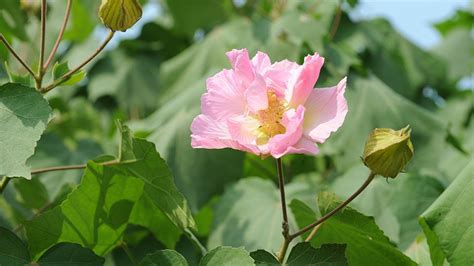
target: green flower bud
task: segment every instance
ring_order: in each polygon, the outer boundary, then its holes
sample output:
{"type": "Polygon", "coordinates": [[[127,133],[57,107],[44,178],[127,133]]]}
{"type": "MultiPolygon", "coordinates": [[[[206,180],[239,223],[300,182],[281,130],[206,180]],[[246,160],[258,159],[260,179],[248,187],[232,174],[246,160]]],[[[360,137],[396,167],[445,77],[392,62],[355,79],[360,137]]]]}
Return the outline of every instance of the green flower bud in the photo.
{"type": "Polygon", "coordinates": [[[130,28],[141,18],[142,14],[142,9],[138,1],[139,0],[102,0],[102,2],[99,11],[99,15],[104,25],[110,29],[114,31],[125,31],[130,28]]]}
{"type": "Polygon", "coordinates": [[[395,178],[403,169],[412,157],[414,153],[414,149],[410,137],[411,129],[407,126],[399,131],[387,128],[375,128],[370,134],[365,147],[363,158],[364,164],[374,173],[386,177],[395,178]]]}

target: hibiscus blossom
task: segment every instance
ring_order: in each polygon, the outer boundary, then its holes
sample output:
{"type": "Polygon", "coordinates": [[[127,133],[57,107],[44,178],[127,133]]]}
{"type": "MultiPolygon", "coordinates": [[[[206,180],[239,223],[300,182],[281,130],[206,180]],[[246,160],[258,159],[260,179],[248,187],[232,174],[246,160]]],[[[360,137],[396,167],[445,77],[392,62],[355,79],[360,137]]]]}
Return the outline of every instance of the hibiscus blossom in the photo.
{"type": "Polygon", "coordinates": [[[335,131],[342,125],[348,110],[344,94],[346,86],[346,78],[342,79],[336,86],[327,88],[313,89],[317,80],[325,59],[317,54],[306,56],[302,65],[286,60],[280,61],[272,64],[267,54],[259,52],[250,60],[246,49],[238,50],[234,49],[227,54],[233,69],[224,69],[207,80],[207,91],[201,98],[201,113],[193,121],[191,127],[192,148],[212,149],[231,148],[249,152],[262,156],[270,155],[276,158],[293,153],[317,154],[319,150],[316,143],[322,143],[335,131]]]}

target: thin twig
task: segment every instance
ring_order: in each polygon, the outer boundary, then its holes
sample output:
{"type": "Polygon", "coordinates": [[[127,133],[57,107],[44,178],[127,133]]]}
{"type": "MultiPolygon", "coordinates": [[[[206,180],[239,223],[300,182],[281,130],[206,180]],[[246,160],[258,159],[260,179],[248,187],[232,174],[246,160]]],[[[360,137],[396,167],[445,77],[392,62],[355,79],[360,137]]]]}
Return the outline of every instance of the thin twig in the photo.
{"type": "Polygon", "coordinates": [[[75,73],[80,70],[87,64],[92,60],[103,50],[113,37],[115,32],[114,31],[110,31],[108,35],[104,41],[98,49],[85,60],[85,61],[75,68],[69,71],[61,77],[56,80],[51,84],[42,89],[41,90],[42,94],[48,92],[66,80],[75,73]]]}
{"type": "Polygon", "coordinates": [[[0,40],[5,46],[20,63],[29,73],[32,77],[36,78],[36,74],[34,72],[25,62],[16,52],[3,35],[4,34],[0,34],[0,40]]]}
{"type": "Polygon", "coordinates": [[[371,182],[374,178],[375,174],[371,172],[366,180],[360,188],[353,194],[347,199],[330,212],[325,215],[316,221],[308,225],[302,229],[293,234],[290,235],[290,238],[293,239],[301,235],[322,223],[331,217],[343,208],[358,196],[371,182]]]}
{"type": "MultiPolygon", "coordinates": [[[[78,165],[59,166],[43,168],[32,170],[31,174],[38,174],[48,172],[59,171],[70,170],[74,170],[83,169],[87,167],[87,165],[85,164],[82,164],[78,165]]],[[[110,161],[101,163],[99,164],[103,166],[107,166],[114,165],[120,163],[118,160],[114,160],[110,161]]]]}
{"type": "Polygon", "coordinates": [[[316,226],[315,226],[311,232],[305,240],[305,242],[309,242],[314,236],[320,227],[322,225],[320,224],[316,226]]]}
{"type": "Polygon", "coordinates": [[[47,70],[54,57],[56,53],[63,36],[67,26],[70,15],[71,8],[72,4],[72,0],[68,0],[67,2],[66,11],[61,28],[55,43],[46,61],[43,66],[43,71],[47,70]]]}
{"type": "Polygon", "coordinates": [[[4,176],[1,181],[0,184],[0,194],[2,194],[4,190],[7,186],[11,179],[12,178],[10,178],[6,176],[4,176]]]}
{"type": "Polygon", "coordinates": [[[282,233],[284,238],[284,242],[278,254],[278,260],[282,263],[285,257],[288,246],[290,241],[289,236],[289,228],[287,211],[285,191],[284,188],[285,182],[283,173],[283,169],[282,162],[281,158],[277,158],[276,161],[279,184],[281,203],[282,212],[283,216],[282,229],[282,233]]]}
{"type": "Polygon", "coordinates": [[[47,2],[46,0],[42,0],[41,7],[41,20],[40,49],[39,59],[38,68],[38,77],[42,78],[43,74],[43,67],[45,48],[45,44],[46,24],[46,18],[47,2]]]}

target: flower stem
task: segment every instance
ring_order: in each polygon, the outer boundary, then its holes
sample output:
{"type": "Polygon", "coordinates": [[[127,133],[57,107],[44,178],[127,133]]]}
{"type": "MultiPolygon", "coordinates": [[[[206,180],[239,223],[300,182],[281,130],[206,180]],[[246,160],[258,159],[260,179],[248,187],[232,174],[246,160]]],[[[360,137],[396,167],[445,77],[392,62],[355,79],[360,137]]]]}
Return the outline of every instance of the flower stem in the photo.
{"type": "Polygon", "coordinates": [[[65,31],[70,15],[71,8],[72,4],[72,0],[68,0],[67,2],[66,11],[61,28],[55,43],[46,61],[43,66],[43,71],[47,70],[55,55],[65,31]]]}
{"type": "Polygon", "coordinates": [[[282,213],[283,217],[282,228],[282,233],[284,238],[284,242],[278,254],[278,260],[282,263],[285,257],[286,252],[290,241],[289,238],[289,229],[287,209],[285,192],[284,188],[285,182],[284,178],[282,162],[281,158],[277,158],[276,161],[278,177],[281,202],[282,213]]]}
{"type": "Polygon", "coordinates": [[[0,40],[5,46],[19,62],[29,73],[30,75],[36,79],[36,76],[34,72],[26,63],[16,52],[3,35],[4,34],[0,34],[0,40]]]}
{"type": "Polygon", "coordinates": [[[50,84],[44,88],[40,89],[42,93],[46,93],[48,92],[66,80],[74,74],[80,70],[87,64],[91,61],[103,50],[113,37],[115,33],[114,31],[109,31],[109,33],[105,40],[103,42],[97,50],[93,53],[83,62],[80,65],[73,69],[69,71],[65,74],[59,78],[55,80],[50,84]]]}
{"type": "Polygon", "coordinates": [[[357,197],[371,182],[374,178],[376,174],[375,175],[372,171],[366,180],[360,188],[355,192],[347,199],[330,212],[325,215],[319,219],[303,228],[295,233],[290,235],[290,238],[293,239],[301,235],[322,223],[327,220],[338,212],[342,209],[357,197]]]}

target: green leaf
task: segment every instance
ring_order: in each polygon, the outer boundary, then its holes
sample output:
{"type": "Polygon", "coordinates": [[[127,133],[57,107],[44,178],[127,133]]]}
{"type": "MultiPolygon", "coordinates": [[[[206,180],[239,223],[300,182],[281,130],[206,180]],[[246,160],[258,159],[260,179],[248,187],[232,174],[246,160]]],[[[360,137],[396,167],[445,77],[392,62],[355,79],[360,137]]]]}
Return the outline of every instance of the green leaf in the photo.
{"type": "MultiPolygon", "coordinates": [[[[328,220],[320,226],[317,232],[317,237],[312,238],[311,245],[315,247],[319,247],[324,244],[332,243],[347,244],[346,257],[349,265],[415,265],[412,261],[397,249],[384,234],[375,223],[372,217],[365,216],[350,207],[346,207],[328,220]]],[[[318,217],[315,213],[301,201],[293,200],[290,205],[291,209],[297,218],[297,221],[300,228],[314,221],[318,217]]],[[[326,193],[320,193],[318,203],[322,216],[334,208],[339,202],[334,194],[326,193]]]]}
{"type": "Polygon", "coordinates": [[[409,247],[404,253],[408,256],[420,266],[432,266],[433,264],[431,261],[429,249],[426,238],[422,232],[409,247]]]}
{"type": "MultiPolygon", "coordinates": [[[[253,177],[242,179],[236,184],[227,189],[217,205],[214,214],[213,227],[208,242],[209,248],[225,245],[228,246],[242,246],[249,250],[263,249],[271,251],[277,251],[283,240],[281,233],[282,217],[279,191],[272,181],[253,177]]],[[[302,199],[310,200],[314,194],[314,188],[310,187],[305,183],[301,182],[292,182],[286,186],[286,197],[288,201],[296,197],[302,199]]],[[[290,231],[294,230],[295,222],[290,212],[289,217],[290,231]]]]}
{"type": "Polygon", "coordinates": [[[134,204],[142,194],[144,184],[139,179],[133,178],[119,167],[103,166],[97,163],[89,162],[86,169],[81,183],[78,188],[68,195],[61,205],[39,216],[26,224],[26,233],[28,237],[32,255],[37,258],[47,249],[57,243],[64,242],[76,243],[93,250],[96,254],[103,255],[115,247],[121,240],[134,204]]]}
{"type": "Polygon", "coordinates": [[[160,81],[158,77],[159,73],[159,59],[146,54],[128,54],[121,48],[110,53],[96,64],[91,70],[90,78],[90,82],[88,86],[89,98],[94,101],[104,96],[111,96],[115,98],[120,106],[126,110],[130,110],[137,109],[142,112],[152,107],[155,107],[158,100],[160,81]]]}
{"type": "Polygon", "coordinates": [[[287,265],[304,265],[339,266],[347,266],[348,264],[345,255],[346,245],[342,244],[323,244],[320,248],[316,249],[312,247],[310,243],[306,242],[302,242],[293,247],[286,261],[287,265]]]}
{"type": "Polygon", "coordinates": [[[407,39],[402,36],[386,19],[379,18],[355,23],[350,22],[340,27],[338,31],[338,41],[353,49],[362,55],[365,69],[369,69],[381,80],[396,92],[409,99],[416,99],[420,94],[423,87],[430,85],[437,89],[445,82],[445,65],[439,58],[428,52],[416,46],[407,39]]]}
{"type": "Polygon", "coordinates": [[[129,220],[130,223],[140,225],[145,227],[149,229],[158,240],[162,243],[168,248],[175,248],[176,244],[180,238],[182,234],[180,229],[176,225],[172,223],[168,217],[157,207],[147,194],[143,194],[137,202],[136,202],[129,220]]]}
{"type": "MultiPolygon", "coordinates": [[[[83,137],[78,137],[71,140],[65,137],[60,138],[56,133],[60,133],[58,130],[53,130],[55,133],[44,133],[38,143],[35,153],[27,162],[32,168],[41,168],[49,166],[70,165],[85,164],[89,159],[94,158],[104,153],[100,145],[91,139],[86,139],[83,137]]],[[[80,182],[83,170],[71,170],[69,171],[62,171],[50,172],[37,175],[39,181],[43,184],[46,189],[50,199],[56,197],[62,187],[66,185],[75,185],[80,182]]],[[[73,126],[73,123],[62,121],[65,127],[64,130],[73,130],[67,126],[73,126]]],[[[47,128],[55,129],[57,125],[52,122],[47,128]]],[[[80,135],[81,128],[73,127],[77,132],[75,133],[80,135]]],[[[69,120],[68,115],[60,116],[66,120],[69,120]]],[[[86,123],[89,125],[93,125],[93,123],[86,123]]]]}
{"type": "MultiPolygon", "coordinates": [[[[70,71],[69,70],[68,63],[66,62],[60,63],[56,62],[53,68],[52,72],[53,80],[57,80],[58,79],[70,71]]],[[[58,84],[64,86],[69,85],[73,85],[81,81],[85,78],[86,74],[87,73],[79,69],[79,71],[75,73],[65,80],[58,84]]]]}
{"type": "Polygon", "coordinates": [[[173,250],[160,250],[150,254],[149,254],[140,262],[140,266],[175,266],[187,266],[188,264],[186,260],[182,255],[177,252],[173,250]]]}
{"type": "Polygon", "coordinates": [[[21,9],[20,2],[18,1],[5,1],[0,7],[0,32],[8,37],[13,36],[21,40],[26,41],[28,37],[27,38],[25,23],[26,25],[26,19],[21,9]]]}
{"type": "Polygon", "coordinates": [[[199,265],[202,266],[209,266],[232,265],[247,266],[254,265],[254,261],[247,251],[243,248],[221,247],[217,247],[206,254],[202,259],[199,265]]]}
{"type": "Polygon", "coordinates": [[[2,154],[2,159],[0,162],[0,176],[4,175],[12,177],[23,177],[30,179],[30,169],[26,164],[26,160],[33,154],[37,142],[45,129],[51,114],[51,109],[46,101],[41,94],[32,88],[27,87],[17,84],[8,83],[0,86],[0,121],[3,121],[2,126],[3,130],[0,131],[0,154],[2,154]]]}
{"type": "Polygon", "coordinates": [[[98,16],[94,11],[94,15],[91,15],[91,10],[97,11],[100,4],[100,2],[92,0],[85,0],[81,1],[78,1],[72,5],[71,15],[70,22],[70,27],[68,27],[64,35],[64,39],[79,42],[83,41],[91,35],[95,28],[97,24],[98,20],[98,16]]]}
{"type": "Polygon", "coordinates": [[[166,4],[173,18],[173,28],[178,33],[192,37],[197,29],[202,28],[209,28],[225,20],[229,14],[227,11],[225,1],[209,0],[198,0],[194,1],[178,0],[167,0],[166,4]]]}
{"type": "Polygon", "coordinates": [[[470,11],[458,10],[457,11],[454,16],[453,16],[446,20],[434,24],[435,28],[443,35],[445,36],[451,32],[451,31],[456,29],[461,28],[471,29],[472,25],[472,21],[474,20],[473,10],[470,11]]]}
{"type": "Polygon", "coordinates": [[[444,38],[439,45],[433,48],[433,53],[444,59],[448,67],[448,75],[451,80],[456,81],[463,77],[465,77],[473,74],[474,60],[472,56],[474,52],[473,36],[469,33],[471,32],[469,28],[456,28],[449,32],[444,38]]]}
{"type": "Polygon", "coordinates": [[[8,62],[5,62],[5,69],[8,75],[9,81],[12,83],[17,83],[27,87],[33,87],[34,85],[34,81],[30,74],[28,73],[21,75],[14,73],[9,66],[8,62]]]}
{"type": "Polygon", "coordinates": [[[255,261],[255,265],[261,266],[265,266],[280,265],[280,264],[275,256],[264,250],[260,249],[256,251],[250,253],[250,255],[255,261]]]}
{"type": "Polygon", "coordinates": [[[68,243],[61,243],[54,246],[44,253],[38,261],[38,264],[42,266],[54,266],[59,265],[80,266],[84,265],[91,266],[104,265],[105,259],[98,256],[94,254],[91,250],[81,247],[80,245],[68,243]]]}
{"type": "Polygon", "coordinates": [[[452,266],[461,265],[470,265],[474,263],[474,251],[471,246],[474,241],[474,227],[471,225],[474,220],[474,208],[472,202],[474,202],[474,181],[473,177],[474,169],[474,160],[472,160],[464,169],[454,181],[436,201],[424,212],[420,218],[420,222],[427,237],[431,253],[439,256],[431,256],[434,265],[440,265],[442,262],[438,252],[434,252],[438,249],[442,250],[448,261],[452,266]]]}
{"type": "Polygon", "coordinates": [[[20,179],[16,179],[13,181],[17,192],[18,192],[22,202],[25,207],[36,209],[40,209],[41,208],[48,203],[49,199],[48,191],[38,178],[35,178],[31,180],[20,179]]]}
{"type": "Polygon", "coordinates": [[[174,183],[172,174],[165,162],[156,151],[155,145],[143,139],[134,138],[130,130],[126,126],[120,127],[122,136],[122,140],[119,158],[127,172],[143,181],[145,185],[144,192],[155,205],[162,210],[175,225],[183,229],[190,228],[195,228],[195,223],[186,200],[176,187],[174,183]]]}
{"type": "Polygon", "coordinates": [[[145,120],[139,122],[139,124],[133,124],[130,126],[136,130],[153,131],[147,138],[156,144],[157,149],[166,161],[174,175],[176,184],[186,197],[193,211],[197,211],[215,195],[222,193],[226,185],[237,180],[242,174],[243,161],[245,154],[241,152],[227,149],[223,150],[216,150],[194,149],[191,146],[191,133],[189,127],[193,119],[199,113],[199,102],[197,100],[203,88],[201,84],[200,88],[193,87],[184,91],[179,96],[163,105],[160,109],[145,120]]]}
{"type": "Polygon", "coordinates": [[[4,265],[19,266],[29,264],[30,260],[30,255],[26,246],[21,239],[20,239],[12,232],[6,228],[0,227],[0,265],[4,265]]]}

